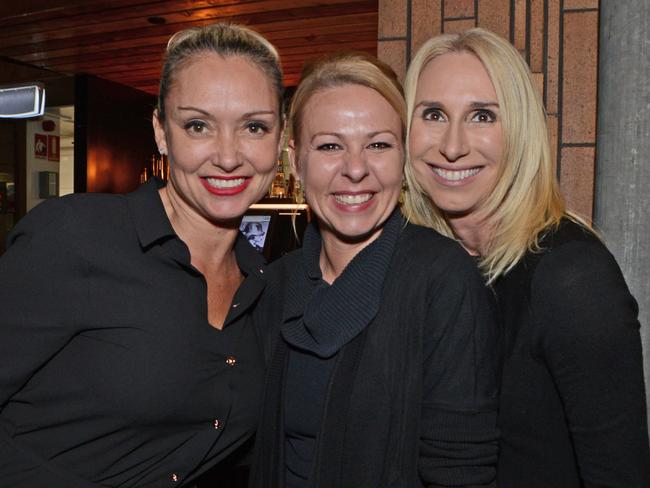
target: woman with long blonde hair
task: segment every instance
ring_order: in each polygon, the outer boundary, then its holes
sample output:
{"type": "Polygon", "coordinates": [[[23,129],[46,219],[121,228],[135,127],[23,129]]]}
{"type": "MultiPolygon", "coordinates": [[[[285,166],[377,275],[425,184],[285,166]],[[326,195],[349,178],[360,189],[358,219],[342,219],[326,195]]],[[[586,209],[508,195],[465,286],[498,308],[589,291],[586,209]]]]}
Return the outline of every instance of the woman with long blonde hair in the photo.
{"type": "Polygon", "coordinates": [[[458,240],[475,259],[497,298],[502,326],[502,377],[499,420],[501,432],[498,484],[500,488],[522,487],[571,488],[603,486],[627,488],[650,486],[650,466],[640,337],[636,304],[613,257],[586,221],[567,211],[557,183],[549,145],[544,108],[524,60],[511,44],[489,31],[478,28],[461,33],[437,36],[425,43],[412,61],[405,84],[409,121],[409,157],[405,169],[408,186],[403,211],[412,222],[428,226],[458,240]]]}

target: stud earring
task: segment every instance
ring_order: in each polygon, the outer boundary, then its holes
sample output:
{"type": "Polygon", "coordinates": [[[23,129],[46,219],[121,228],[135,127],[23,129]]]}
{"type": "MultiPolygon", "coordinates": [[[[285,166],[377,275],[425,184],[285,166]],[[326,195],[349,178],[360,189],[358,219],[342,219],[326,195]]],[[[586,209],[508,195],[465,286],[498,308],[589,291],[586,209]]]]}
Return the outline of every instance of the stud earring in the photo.
{"type": "Polygon", "coordinates": [[[166,150],[163,148],[158,148],[158,150],[161,156],[162,155],[166,155],[166,150]]]}

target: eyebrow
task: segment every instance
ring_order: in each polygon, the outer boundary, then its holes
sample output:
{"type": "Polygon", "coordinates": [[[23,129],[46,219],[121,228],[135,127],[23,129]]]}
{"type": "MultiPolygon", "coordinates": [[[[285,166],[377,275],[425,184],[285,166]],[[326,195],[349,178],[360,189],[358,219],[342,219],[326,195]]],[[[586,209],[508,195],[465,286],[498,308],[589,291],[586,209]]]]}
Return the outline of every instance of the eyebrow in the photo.
{"type": "MultiPolygon", "coordinates": [[[[334,132],[318,132],[313,134],[311,138],[312,140],[317,137],[322,136],[333,136],[343,138],[344,136],[343,134],[334,132]]],[[[392,130],[388,129],[384,129],[376,131],[366,134],[371,138],[383,133],[387,133],[397,137],[397,136],[392,130]]]]}
{"type": "MultiPolygon", "coordinates": [[[[470,108],[476,109],[477,108],[494,107],[499,108],[498,102],[494,101],[474,101],[470,103],[470,108]]],[[[437,108],[445,105],[441,102],[437,101],[423,101],[418,103],[415,108],[417,108],[421,106],[427,108],[437,108]]]]}
{"type": "MultiPolygon", "coordinates": [[[[256,110],[243,114],[242,118],[247,118],[255,116],[264,115],[275,115],[277,111],[271,110],[259,109],[261,110],[256,110]]],[[[193,111],[198,112],[206,116],[211,116],[211,114],[204,110],[197,107],[189,106],[179,106],[178,109],[180,111],[193,111]]]]}

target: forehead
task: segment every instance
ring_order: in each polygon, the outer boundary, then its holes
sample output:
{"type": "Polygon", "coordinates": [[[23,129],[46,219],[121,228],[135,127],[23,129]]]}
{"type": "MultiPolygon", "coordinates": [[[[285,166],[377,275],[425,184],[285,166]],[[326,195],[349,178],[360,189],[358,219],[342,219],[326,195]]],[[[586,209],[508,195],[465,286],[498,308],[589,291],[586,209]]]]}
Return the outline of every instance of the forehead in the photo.
{"type": "Polygon", "coordinates": [[[198,106],[202,108],[209,108],[211,104],[226,105],[244,104],[257,106],[261,109],[277,110],[277,94],[273,84],[268,75],[252,61],[243,56],[224,56],[214,53],[200,53],[192,56],[178,67],[174,74],[174,80],[167,97],[173,104],[198,106]]]}
{"type": "Polygon", "coordinates": [[[314,125],[319,125],[329,122],[334,122],[346,119],[364,119],[383,125],[395,123],[400,124],[399,116],[393,107],[380,93],[373,89],[362,85],[354,84],[346,84],[322,89],[313,94],[308,100],[303,110],[305,124],[314,125]]]}
{"type": "Polygon", "coordinates": [[[416,93],[416,99],[420,100],[424,98],[435,100],[446,97],[462,97],[485,101],[491,100],[496,101],[496,92],[493,84],[482,62],[474,55],[468,52],[448,53],[435,57],[424,66],[419,77],[416,93]]]}

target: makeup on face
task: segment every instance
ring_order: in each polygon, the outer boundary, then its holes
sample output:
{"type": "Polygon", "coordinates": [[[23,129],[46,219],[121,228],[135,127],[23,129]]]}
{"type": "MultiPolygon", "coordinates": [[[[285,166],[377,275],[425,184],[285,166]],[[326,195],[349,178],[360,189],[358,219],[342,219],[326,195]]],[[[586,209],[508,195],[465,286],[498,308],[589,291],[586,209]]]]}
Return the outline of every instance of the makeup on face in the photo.
{"type": "Polygon", "coordinates": [[[301,144],[296,150],[299,173],[302,180],[307,201],[317,217],[322,233],[347,242],[370,241],[379,235],[383,225],[397,205],[402,183],[403,155],[402,129],[400,117],[387,100],[375,90],[361,85],[348,84],[319,91],[309,99],[304,109],[300,138],[301,144]]]}

